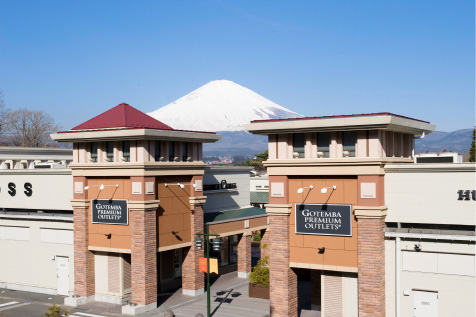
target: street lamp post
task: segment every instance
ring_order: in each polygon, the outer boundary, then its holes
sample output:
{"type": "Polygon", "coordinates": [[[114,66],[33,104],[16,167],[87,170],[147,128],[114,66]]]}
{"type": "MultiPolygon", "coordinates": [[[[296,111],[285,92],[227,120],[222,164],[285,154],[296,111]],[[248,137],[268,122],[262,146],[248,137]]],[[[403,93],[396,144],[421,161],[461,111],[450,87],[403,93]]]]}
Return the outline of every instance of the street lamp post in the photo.
{"type": "Polygon", "coordinates": [[[221,241],[218,234],[209,234],[209,226],[207,223],[206,228],[206,233],[196,233],[197,237],[195,241],[196,247],[199,251],[203,246],[203,242],[200,236],[204,236],[205,239],[208,243],[206,248],[207,270],[207,317],[210,317],[210,261],[209,250],[210,248],[209,237],[215,237],[212,243],[213,251],[220,251],[221,241]]]}

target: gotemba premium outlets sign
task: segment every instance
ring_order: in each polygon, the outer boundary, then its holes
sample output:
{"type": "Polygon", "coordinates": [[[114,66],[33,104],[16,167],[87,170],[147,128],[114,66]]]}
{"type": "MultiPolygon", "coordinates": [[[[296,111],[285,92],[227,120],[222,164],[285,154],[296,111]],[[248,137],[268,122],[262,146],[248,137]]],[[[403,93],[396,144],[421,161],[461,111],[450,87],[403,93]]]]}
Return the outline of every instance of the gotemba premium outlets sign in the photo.
{"type": "Polygon", "coordinates": [[[295,229],[297,234],[327,235],[340,236],[352,236],[352,210],[351,205],[325,204],[296,204],[295,220],[295,229]]]}
{"type": "Polygon", "coordinates": [[[111,224],[128,225],[128,209],[127,200],[107,199],[92,199],[92,223],[111,224]]]}

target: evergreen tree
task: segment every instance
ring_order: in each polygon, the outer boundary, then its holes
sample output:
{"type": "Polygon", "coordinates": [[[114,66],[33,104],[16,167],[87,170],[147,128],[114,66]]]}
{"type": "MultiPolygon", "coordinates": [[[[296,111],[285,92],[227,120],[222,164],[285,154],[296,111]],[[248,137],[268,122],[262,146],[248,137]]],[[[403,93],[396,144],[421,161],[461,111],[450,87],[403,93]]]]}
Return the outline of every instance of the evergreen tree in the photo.
{"type": "Polygon", "coordinates": [[[476,126],[474,130],[473,128],[473,133],[471,146],[469,150],[470,158],[469,156],[469,161],[472,162],[476,162],[475,154],[476,150],[475,148],[476,146],[476,126]]]}
{"type": "Polygon", "coordinates": [[[254,159],[251,161],[247,161],[243,164],[246,166],[254,166],[256,170],[264,170],[263,161],[266,161],[268,158],[268,150],[266,150],[266,151],[262,153],[256,154],[254,159]]]}

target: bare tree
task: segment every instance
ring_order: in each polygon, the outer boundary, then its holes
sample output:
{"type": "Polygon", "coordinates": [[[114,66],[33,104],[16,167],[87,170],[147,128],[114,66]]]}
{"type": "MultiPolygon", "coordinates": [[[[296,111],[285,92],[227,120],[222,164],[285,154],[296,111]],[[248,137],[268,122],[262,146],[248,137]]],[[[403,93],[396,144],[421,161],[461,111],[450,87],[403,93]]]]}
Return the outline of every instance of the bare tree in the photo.
{"type": "Polygon", "coordinates": [[[5,124],[7,120],[7,115],[8,111],[5,106],[4,100],[3,93],[2,89],[0,87],[0,144],[4,143],[3,136],[4,134],[5,124]]]}
{"type": "Polygon", "coordinates": [[[14,111],[9,111],[6,117],[5,130],[6,139],[11,146],[36,147],[41,147],[56,146],[50,138],[49,134],[55,132],[60,129],[52,117],[43,111],[33,111],[25,109],[21,109],[14,111]]]}

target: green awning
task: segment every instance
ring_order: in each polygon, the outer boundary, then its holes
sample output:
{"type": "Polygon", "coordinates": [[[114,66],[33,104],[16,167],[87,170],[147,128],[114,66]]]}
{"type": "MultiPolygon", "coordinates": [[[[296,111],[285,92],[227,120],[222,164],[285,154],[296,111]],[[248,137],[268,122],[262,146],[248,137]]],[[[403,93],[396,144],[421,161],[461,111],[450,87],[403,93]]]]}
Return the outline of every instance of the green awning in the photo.
{"type": "Polygon", "coordinates": [[[204,222],[207,223],[222,221],[231,221],[240,220],[244,218],[250,218],[255,217],[266,216],[267,215],[265,210],[257,207],[246,208],[240,209],[230,210],[215,212],[210,212],[204,213],[204,222]]]}
{"type": "Polygon", "coordinates": [[[268,191],[264,192],[251,191],[250,194],[250,202],[253,203],[268,203],[269,201],[269,193],[268,191]]]}

